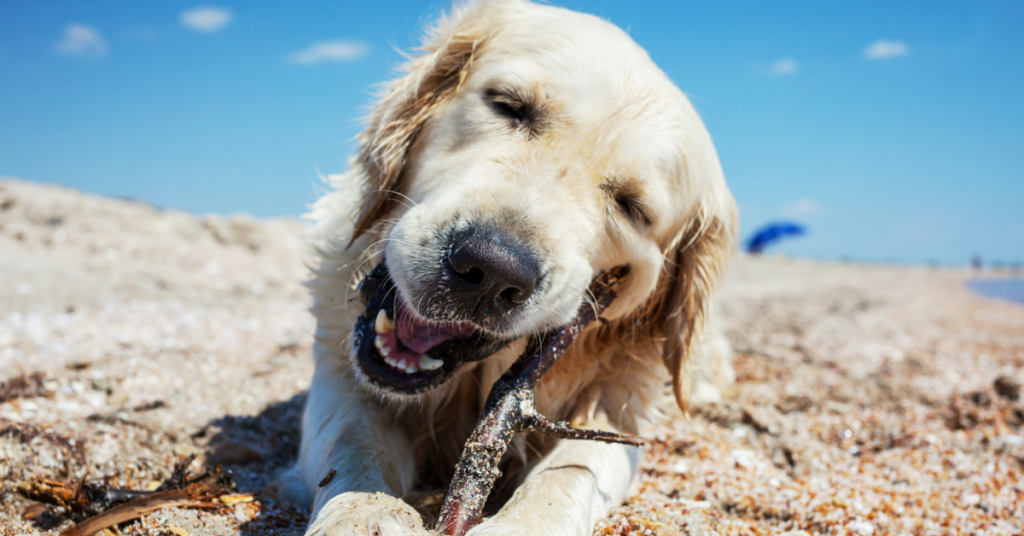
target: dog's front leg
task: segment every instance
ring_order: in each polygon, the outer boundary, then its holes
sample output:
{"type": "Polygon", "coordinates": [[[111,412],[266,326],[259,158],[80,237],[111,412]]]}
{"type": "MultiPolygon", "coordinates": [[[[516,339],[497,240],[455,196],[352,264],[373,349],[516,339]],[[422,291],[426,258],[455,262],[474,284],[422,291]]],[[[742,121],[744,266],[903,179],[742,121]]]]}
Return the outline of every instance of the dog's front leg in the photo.
{"type": "Polygon", "coordinates": [[[342,374],[333,360],[319,359],[303,421],[303,437],[298,469],[301,473],[308,489],[314,490],[314,518],[307,531],[307,535],[356,536],[390,536],[431,534],[423,528],[420,516],[413,508],[398,498],[411,486],[415,473],[415,464],[408,439],[401,430],[380,414],[380,409],[364,399],[342,374]]]}
{"type": "Polygon", "coordinates": [[[511,535],[552,536],[572,535],[586,536],[592,533],[595,523],[613,507],[619,505],[625,498],[637,467],[639,449],[631,446],[582,440],[561,440],[557,446],[530,472],[525,481],[498,514],[470,531],[469,536],[511,535]]]}

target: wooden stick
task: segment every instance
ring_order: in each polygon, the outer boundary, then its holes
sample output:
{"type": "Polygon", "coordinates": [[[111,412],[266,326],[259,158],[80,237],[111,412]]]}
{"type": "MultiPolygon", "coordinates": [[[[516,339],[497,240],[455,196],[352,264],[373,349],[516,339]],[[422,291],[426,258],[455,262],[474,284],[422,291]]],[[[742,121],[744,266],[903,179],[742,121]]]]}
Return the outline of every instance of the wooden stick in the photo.
{"type": "Polygon", "coordinates": [[[498,465],[515,433],[527,431],[535,431],[567,439],[585,439],[633,445],[642,445],[643,439],[633,436],[597,430],[575,429],[565,422],[551,422],[536,410],[533,391],[535,386],[565,352],[584,328],[605,310],[616,296],[614,289],[628,273],[628,267],[622,266],[601,274],[590,287],[594,302],[583,304],[569,325],[546,334],[532,353],[528,349],[492,387],[477,425],[466,443],[441,511],[438,529],[441,534],[451,536],[462,536],[478,523],[484,506],[496,480],[501,474],[498,465]]]}

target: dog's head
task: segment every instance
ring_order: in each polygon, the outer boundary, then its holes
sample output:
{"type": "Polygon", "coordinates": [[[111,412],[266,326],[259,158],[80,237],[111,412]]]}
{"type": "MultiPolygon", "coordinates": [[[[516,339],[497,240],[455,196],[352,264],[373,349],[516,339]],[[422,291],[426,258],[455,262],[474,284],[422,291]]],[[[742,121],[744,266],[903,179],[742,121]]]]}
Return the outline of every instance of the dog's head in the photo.
{"type": "Polygon", "coordinates": [[[410,61],[405,75],[387,86],[364,134],[350,174],[363,180],[363,195],[352,240],[369,236],[377,266],[359,284],[366,310],[357,324],[353,354],[362,380],[388,393],[420,393],[440,385],[466,363],[484,359],[516,340],[569,322],[585,298],[586,289],[597,272],[625,264],[631,272],[606,318],[658,345],[674,378],[677,401],[684,407],[687,399],[686,358],[714,285],[731,248],[737,218],[710,137],[687,99],[623,31],[595,17],[515,0],[477,3],[452,14],[429,36],[423,54],[410,61]]]}

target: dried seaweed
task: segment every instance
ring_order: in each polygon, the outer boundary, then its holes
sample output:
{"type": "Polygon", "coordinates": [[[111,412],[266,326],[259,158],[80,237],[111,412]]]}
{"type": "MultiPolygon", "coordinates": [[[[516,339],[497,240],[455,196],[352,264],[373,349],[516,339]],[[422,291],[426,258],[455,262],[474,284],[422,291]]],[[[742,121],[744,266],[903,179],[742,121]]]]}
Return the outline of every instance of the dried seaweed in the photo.
{"type": "Polygon", "coordinates": [[[59,536],[90,536],[104,529],[121,523],[139,518],[164,508],[173,507],[218,508],[223,505],[212,502],[216,498],[230,492],[230,478],[217,467],[213,470],[205,472],[196,480],[186,477],[190,483],[181,488],[149,493],[104,511],[100,514],[89,518],[74,526],[61,532],[59,536]]]}
{"type": "Polygon", "coordinates": [[[0,437],[8,437],[13,438],[25,444],[31,444],[36,438],[40,438],[64,451],[66,462],[75,461],[79,463],[84,463],[85,457],[85,452],[83,448],[84,442],[80,439],[65,436],[55,433],[35,424],[28,422],[14,422],[0,417],[0,437]]]}
{"type": "Polygon", "coordinates": [[[462,536],[478,522],[485,503],[496,480],[501,474],[497,467],[513,436],[518,432],[535,431],[567,439],[585,439],[636,445],[643,444],[642,438],[597,430],[575,429],[565,422],[551,422],[535,409],[533,387],[566,351],[586,325],[598,318],[615,298],[615,288],[628,272],[628,267],[618,267],[600,275],[592,284],[590,290],[594,301],[582,305],[575,318],[566,326],[550,332],[530,347],[493,386],[475,430],[467,441],[441,510],[438,528],[440,534],[462,536]]]}
{"type": "Polygon", "coordinates": [[[25,374],[10,378],[5,382],[0,382],[0,404],[15,399],[41,397],[52,398],[53,393],[45,388],[44,384],[46,377],[44,372],[36,372],[29,374],[25,374]]]}
{"type": "Polygon", "coordinates": [[[67,509],[75,518],[79,518],[99,513],[113,506],[148,494],[148,492],[113,488],[99,482],[81,482],[74,484],[43,478],[39,478],[19,483],[15,487],[16,492],[28,499],[67,509]]]}
{"type": "Polygon", "coordinates": [[[211,502],[215,498],[229,493],[232,487],[229,474],[223,472],[219,466],[194,475],[187,469],[196,457],[192,455],[176,463],[171,475],[155,491],[144,491],[113,488],[101,482],[86,482],[70,483],[44,478],[33,479],[16,484],[14,490],[25,498],[45,504],[61,507],[69,512],[72,519],[85,519],[75,526],[62,532],[60,536],[87,536],[108,527],[143,516],[159,509],[175,506],[204,507],[216,508],[222,506],[211,502]]]}

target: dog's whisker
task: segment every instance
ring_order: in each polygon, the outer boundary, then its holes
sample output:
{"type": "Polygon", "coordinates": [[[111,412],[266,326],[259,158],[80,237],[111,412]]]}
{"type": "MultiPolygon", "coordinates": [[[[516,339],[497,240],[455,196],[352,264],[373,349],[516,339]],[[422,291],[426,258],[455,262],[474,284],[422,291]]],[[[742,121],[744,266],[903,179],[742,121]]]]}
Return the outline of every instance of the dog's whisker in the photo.
{"type": "Polygon", "coordinates": [[[412,205],[414,207],[419,204],[414,200],[408,196],[400,192],[394,190],[386,189],[379,189],[375,192],[382,193],[391,194],[399,196],[409,201],[412,205]]]}
{"type": "MultiPolygon", "coordinates": [[[[353,277],[360,277],[358,273],[365,269],[365,266],[376,257],[384,253],[384,248],[376,249],[367,255],[364,255],[365,257],[354,271],[353,277]]],[[[367,251],[383,243],[393,242],[405,246],[409,245],[405,242],[394,238],[390,236],[379,239],[368,247],[367,251]]]]}

